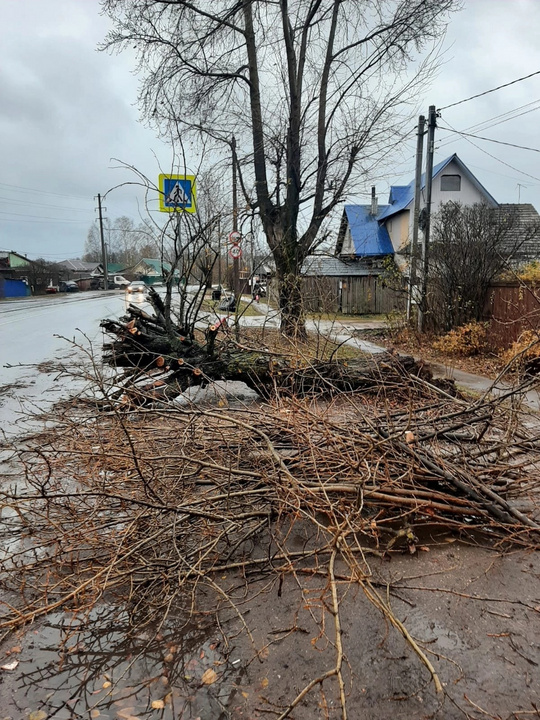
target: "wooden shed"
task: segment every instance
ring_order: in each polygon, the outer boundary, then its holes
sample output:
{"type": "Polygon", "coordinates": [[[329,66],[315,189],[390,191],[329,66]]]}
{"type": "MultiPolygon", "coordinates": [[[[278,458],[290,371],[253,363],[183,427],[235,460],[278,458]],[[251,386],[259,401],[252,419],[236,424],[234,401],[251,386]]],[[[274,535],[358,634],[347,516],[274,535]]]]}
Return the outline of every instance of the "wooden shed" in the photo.
{"type": "Polygon", "coordinates": [[[383,269],[375,263],[356,261],[344,261],[334,256],[308,256],[302,269],[304,305],[307,312],[355,314],[384,314],[405,308],[406,294],[385,286],[383,279],[383,269]]]}

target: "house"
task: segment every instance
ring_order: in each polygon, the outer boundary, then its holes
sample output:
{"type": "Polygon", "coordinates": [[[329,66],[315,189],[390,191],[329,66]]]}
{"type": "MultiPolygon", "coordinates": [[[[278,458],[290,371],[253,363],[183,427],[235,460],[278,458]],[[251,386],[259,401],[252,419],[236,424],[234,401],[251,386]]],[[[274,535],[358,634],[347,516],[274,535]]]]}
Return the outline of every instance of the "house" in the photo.
{"type": "Polygon", "coordinates": [[[28,276],[34,265],[33,261],[15,251],[8,251],[0,251],[0,299],[19,297],[24,297],[31,294],[31,289],[28,276]]]}
{"type": "Polygon", "coordinates": [[[26,257],[14,251],[4,251],[0,250],[0,269],[4,271],[7,269],[19,269],[27,267],[33,262],[26,257]]]}
{"type": "Polygon", "coordinates": [[[79,259],[69,259],[56,264],[61,273],[62,280],[74,280],[81,281],[81,289],[88,289],[92,278],[102,276],[102,267],[100,263],[94,261],[90,262],[83,261],[79,259]]]}
{"type": "MultiPolygon", "coordinates": [[[[354,308],[371,307],[370,312],[382,312],[373,308],[396,304],[398,297],[396,293],[400,284],[405,288],[405,280],[408,273],[410,246],[413,230],[415,179],[408,184],[392,186],[387,204],[379,206],[373,187],[370,205],[345,205],[334,251],[336,259],[347,264],[306,264],[306,277],[313,277],[313,267],[319,267],[318,278],[326,276],[328,280],[324,293],[334,284],[334,306],[344,312],[360,312],[354,308]],[[388,287],[383,289],[391,297],[388,304],[380,298],[374,304],[372,300],[377,294],[373,287],[382,287],[381,274],[388,287]],[[395,262],[390,264],[397,269],[390,284],[387,280],[388,272],[382,271],[389,268],[388,258],[395,262]],[[363,301],[359,293],[363,286],[367,295],[363,301]],[[340,270],[337,284],[333,279],[340,270]]],[[[455,202],[467,206],[483,203],[489,207],[498,209],[502,216],[514,216],[512,233],[508,240],[508,253],[517,264],[540,258],[540,217],[532,205],[499,204],[457,155],[453,154],[433,167],[431,212],[436,213],[444,203],[455,202]]],[[[425,214],[425,173],[421,178],[420,214],[425,214]]],[[[310,286],[313,295],[313,283],[310,279],[305,287],[310,286]]],[[[311,304],[322,304],[321,298],[316,302],[311,298],[311,304]]]]}
{"type": "Polygon", "coordinates": [[[507,252],[512,254],[513,261],[519,265],[523,265],[540,258],[540,216],[532,204],[506,204],[499,204],[499,209],[501,214],[509,216],[514,215],[515,224],[507,240],[507,252]]]}
{"type": "MultiPolygon", "coordinates": [[[[407,262],[410,238],[412,237],[415,182],[414,177],[407,186],[391,186],[388,203],[379,207],[373,189],[371,205],[349,205],[345,207],[336,245],[336,255],[341,258],[351,258],[366,261],[378,258],[383,250],[387,250],[389,255],[393,254],[398,267],[405,269],[407,262]]],[[[499,207],[497,202],[457,155],[453,154],[433,167],[432,197],[431,210],[435,214],[442,204],[451,201],[467,205],[482,203],[494,208],[499,207]]],[[[421,179],[421,211],[425,206],[425,172],[421,179]]]]}
{"type": "MultiPolygon", "coordinates": [[[[143,258],[131,269],[131,273],[136,277],[151,285],[152,284],[164,282],[167,275],[171,273],[172,265],[169,263],[160,259],[147,258],[143,258]]],[[[178,271],[174,270],[176,276],[178,275],[178,271]]]]}

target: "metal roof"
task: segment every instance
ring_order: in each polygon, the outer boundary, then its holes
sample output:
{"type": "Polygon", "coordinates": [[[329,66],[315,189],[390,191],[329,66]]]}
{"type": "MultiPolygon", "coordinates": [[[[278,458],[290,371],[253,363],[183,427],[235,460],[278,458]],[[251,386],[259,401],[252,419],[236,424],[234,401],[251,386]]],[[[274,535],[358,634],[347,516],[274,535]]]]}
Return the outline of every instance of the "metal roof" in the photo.
{"type": "MultiPolygon", "coordinates": [[[[394,253],[393,247],[387,229],[378,222],[380,215],[375,216],[371,214],[371,205],[346,205],[344,209],[354,246],[356,256],[361,257],[383,256],[394,253]]],[[[383,206],[383,213],[388,206],[383,206]]]]}
{"type": "Polygon", "coordinates": [[[58,262],[57,265],[71,271],[78,272],[85,272],[94,270],[101,264],[98,262],[89,262],[83,261],[79,259],[69,259],[64,261],[58,262]]]}
{"type": "Polygon", "coordinates": [[[332,276],[337,277],[378,275],[382,271],[370,267],[357,261],[345,261],[333,256],[325,256],[311,255],[306,258],[302,267],[301,274],[308,276],[332,276]]]}

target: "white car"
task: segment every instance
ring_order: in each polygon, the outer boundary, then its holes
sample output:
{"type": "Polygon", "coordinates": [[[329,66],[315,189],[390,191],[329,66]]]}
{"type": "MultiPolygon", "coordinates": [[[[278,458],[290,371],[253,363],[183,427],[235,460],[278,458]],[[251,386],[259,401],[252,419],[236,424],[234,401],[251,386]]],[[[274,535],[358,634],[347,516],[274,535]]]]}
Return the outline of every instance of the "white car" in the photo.
{"type": "Polygon", "coordinates": [[[145,294],[148,289],[146,285],[143,281],[132,281],[126,288],[126,292],[130,294],[145,294]]]}

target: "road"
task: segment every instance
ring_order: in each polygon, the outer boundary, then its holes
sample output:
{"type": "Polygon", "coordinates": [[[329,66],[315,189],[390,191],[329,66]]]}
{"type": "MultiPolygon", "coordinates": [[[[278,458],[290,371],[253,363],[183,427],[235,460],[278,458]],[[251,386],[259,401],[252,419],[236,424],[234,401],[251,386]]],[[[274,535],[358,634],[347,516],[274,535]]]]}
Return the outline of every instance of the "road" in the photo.
{"type": "MultiPolygon", "coordinates": [[[[77,294],[30,298],[0,302],[0,428],[8,435],[17,434],[29,428],[25,419],[29,411],[46,409],[60,398],[65,397],[67,388],[76,389],[77,382],[64,379],[60,384],[57,380],[61,364],[77,364],[77,350],[72,341],[88,347],[89,341],[95,345],[96,351],[100,352],[102,339],[99,323],[104,317],[117,317],[125,311],[127,300],[122,290],[105,293],[97,291],[77,294]]],[[[137,298],[130,298],[130,302],[137,302],[137,298]]]]}

